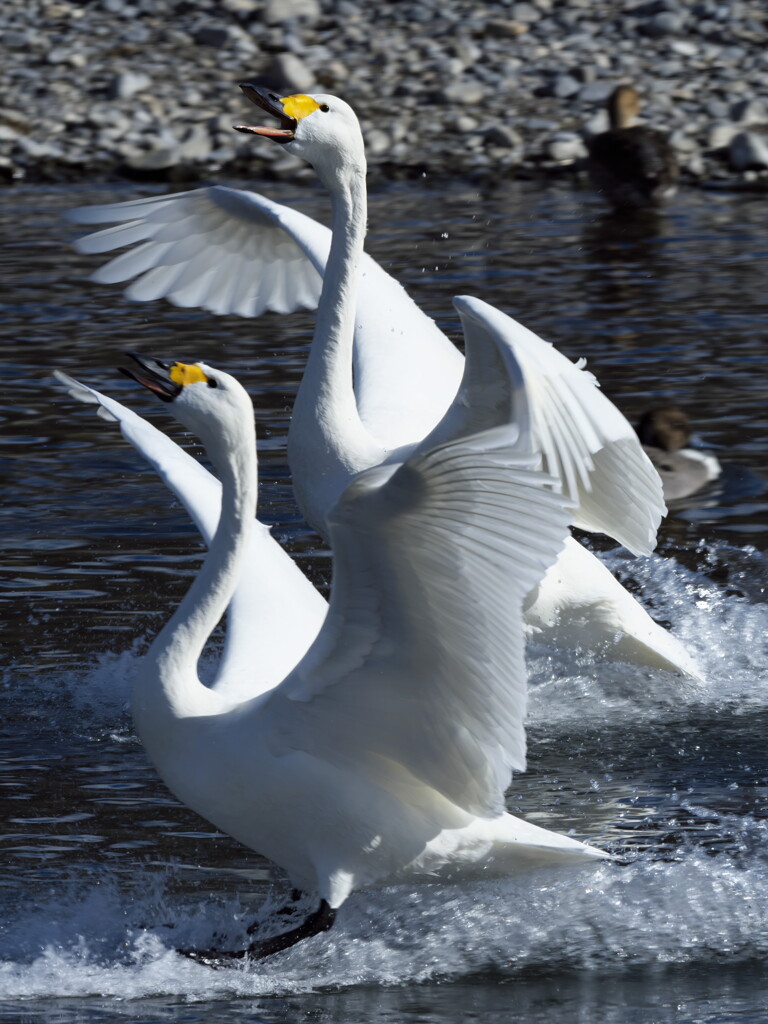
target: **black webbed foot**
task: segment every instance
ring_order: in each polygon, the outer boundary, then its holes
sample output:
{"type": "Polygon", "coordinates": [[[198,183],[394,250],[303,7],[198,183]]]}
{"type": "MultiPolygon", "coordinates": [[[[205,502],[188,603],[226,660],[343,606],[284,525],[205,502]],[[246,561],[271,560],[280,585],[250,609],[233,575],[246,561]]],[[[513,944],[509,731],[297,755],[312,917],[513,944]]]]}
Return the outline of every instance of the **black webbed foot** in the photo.
{"type": "Polygon", "coordinates": [[[336,911],[325,900],[321,900],[319,908],[311,914],[297,927],[266,939],[253,942],[247,949],[247,955],[260,959],[281,951],[305,939],[331,928],[336,918],[336,911]]]}
{"type": "MultiPolygon", "coordinates": [[[[196,962],[215,969],[225,966],[233,961],[245,958],[262,959],[288,948],[305,939],[332,928],[337,912],[323,899],[318,909],[307,917],[303,922],[296,927],[280,934],[261,940],[254,941],[244,950],[229,951],[217,949],[199,950],[191,950],[179,949],[179,953],[196,962]]],[[[249,935],[256,929],[252,926],[249,930],[249,935]]]]}
{"type": "Polygon", "coordinates": [[[177,949],[178,953],[197,963],[216,969],[229,965],[232,961],[245,958],[248,950],[228,951],[214,948],[205,950],[177,949]]]}

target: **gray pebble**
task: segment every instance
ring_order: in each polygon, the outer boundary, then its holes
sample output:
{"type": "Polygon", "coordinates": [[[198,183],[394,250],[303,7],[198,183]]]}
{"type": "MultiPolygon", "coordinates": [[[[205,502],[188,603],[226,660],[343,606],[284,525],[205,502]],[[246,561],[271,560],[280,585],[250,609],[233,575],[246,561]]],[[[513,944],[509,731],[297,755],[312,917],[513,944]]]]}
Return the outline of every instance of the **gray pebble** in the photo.
{"type": "Polygon", "coordinates": [[[604,104],[614,89],[617,83],[614,81],[596,81],[586,84],[581,88],[578,99],[581,103],[604,104]]]}
{"type": "Polygon", "coordinates": [[[678,15],[669,11],[663,11],[650,18],[643,26],[643,31],[652,38],[660,38],[679,33],[682,29],[683,23],[683,19],[678,15]]]}
{"type": "Polygon", "coordinates": [[[293,53],[285,52],[276,55],[266,71],[265,78],[269,82],[282,93],[302,93],[311,90],[315,84],[316,80],[314,73],[299,56],[293,53]]]}
{"type": "Polygon", "coordinates": [[[731,141],[739,134],[742,129],[737,125],[732,122],[719,122],[710,126],[707,137],[707,144],[710,149],[724,149],[730,146],[731,141]]]}
{"type": "Polygon", "coordinates": [[[728,150],[729,161],[732,168],[738,171],[745,171],[751,169],[768,167],[768,142],[765,137],[754,131],[739,132],[731,141],[728,150]]]}
{"type": "Polygon", "coordinates": [[[731,119],[735,122],[742,126],[747,126],[768,123],[768,108],[762,100],[758,99],[745,99],[733,105],[730,112],[731,119]]]}
{"type": "MultiPolygon", "coordinates": [[[[226,161],[252,159],[253,147],[230,128],[254,114],[235,86],[240,78],[254,78],[280,92],[330,91],[350,100],[366,126],[369,164],[430,165],[436,173],[459,174],[527,162],[530,166],[579,159],[580,137],[606,130],[605,99],[620,81],[633,82],[644,98],[643,122],[672,131],[685,175],[710,177],[735,174],[722,160],[732,150],[734,164],[760,175],[765,136],[750,129],[768,122],[768,52],[765,47],[765,0],[614,0],[597,5],[594,0],[492,0],[468,6],[455,0],[405,0],[400,4],[368,4],[358,0],[171,0],[166,9],[155,0],[98,0],[86,5],[68,0],[26,0],[0,9],[0,41],[4,51],[4,111],[25,111],[19,126],[8,116],[0,119],[0,166],[3,179],[34,178],[38,164],[48,175],[58,159],[63,173],[87,175],[89,169],[130,160],[149,165],[176,160],[236,174],[226,161]],[[747,144],[736,137],[756,134],[747,144]]],[[[274,145],[258,158],[261,166],[278,164],[281,177],[312,174],[274,145]]]]}
{"type": "Polygon", "coordinates": [[[218,49],[224,48],[230,45],[235,41],[232,29],[229,25],[211,22],[200,25],[195,31],[193,35],[194,42],[202,46],[207,46],[218,49]]]}
{"type": "Polygon", "coordinates": [[[538,21],[541,17],[541,13],[532,3],[524,2],[517,2],[512,5],[510,12],[511,17],[518,22],[529,23],[538,21]]]}
{"type": "Polygon", "coordinates": [[[276,24],[294,18],[301,18],[311,23],[315,22],[320,17],[321,11],[320,6],[317,0],[267,0],[264,9],[264,20],[268,25],[276,24]]]}
{"type": "Polygon", "coordinates": [[[514,148],[522,146],[523,142],[522,137],[512,126],[501,124],[490,126],[483,134],[483,139],[489,145],[504,148],[514,148]]]}
{"type": "Polygon", "coordinates": [[[138,93],[146,91],[151,85],[151,78],[142,72],[126,71],[114,76],[107,89],[107,95],[109,99],[129,99],[138,93]]]}
{"type": "Polygon", "coordinates": [[[552,91],[553,95],[564,100],[580,92],[582,87],[580,82],[572,76],[567,74],[560,74],[555,80],[552,91]]]}
{"type": "Polygon", "coordinates": [[[485,96],[485,90],[481,84],[474,79],[462,78],[448,83],[440,92],[440,99],[444,104],[451,105],[455,104],[474,105],[479,104],[485,96]]]}
{"type": "Polygon", "coordinates": [[[587,154],[586,148],[580,135],[570,132],[559,132],[546,143],[546,152],[549,157],[559,163],[569,163],[586,158],[587,154]]]}

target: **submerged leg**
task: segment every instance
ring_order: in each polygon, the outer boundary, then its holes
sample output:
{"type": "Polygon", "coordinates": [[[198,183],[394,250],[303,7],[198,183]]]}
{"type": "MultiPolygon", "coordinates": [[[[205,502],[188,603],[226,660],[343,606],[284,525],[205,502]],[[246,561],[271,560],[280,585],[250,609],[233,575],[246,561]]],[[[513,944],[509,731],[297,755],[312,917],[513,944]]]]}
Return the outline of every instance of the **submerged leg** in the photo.
{"type": "MultiPolygon", "coordinates": [[[[229,951],[216,949],[200,950],[177,950],[183,955],[198,962],[215,967],[227,961],[249,957],[261,959],[283,950],[307,938],[331,928],[336,916],[336,911],[325,900],[321,900],[319,908],[311,914],[297,927],[266,939],[254,941],[244,950],[229,951]]],[[[291,899],[297,900],[302,894],[295,889],[291,899]]],[[[256,926],[251,926],[248,930],[250,935],[256,930],[256,926]]]]}

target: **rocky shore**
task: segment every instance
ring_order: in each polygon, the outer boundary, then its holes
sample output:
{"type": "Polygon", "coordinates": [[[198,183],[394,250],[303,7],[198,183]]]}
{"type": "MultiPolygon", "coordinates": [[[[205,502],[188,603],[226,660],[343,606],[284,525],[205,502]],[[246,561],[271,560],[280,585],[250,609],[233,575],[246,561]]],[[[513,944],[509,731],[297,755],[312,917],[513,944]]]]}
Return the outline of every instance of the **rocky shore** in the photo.
{"type": "Polygon", "coordinates": [[[137,178],[179,181],[231,176],[292,178],[310,173],[303,163],[278,148],[232,132],[232,123],[262,118],[240,93],[236,82],[255,79],[282,92],[328,91],[348,99],[362,120],[372,176],[383,178],[417,174],[495,178],[578,171],[585,154],[583,136],[606,129],[605,98],[619,81],[632,82],[644,97],[643,121],[669,132],[686,179],[760,185],[768,180],[768,9],[765,0],[500,0],[485,3],[460,0],[117,0],[11,0],[0,10],[0,47],[3,53],[3,93],[0,99],[0,180],[7,182],[137,178]]]}

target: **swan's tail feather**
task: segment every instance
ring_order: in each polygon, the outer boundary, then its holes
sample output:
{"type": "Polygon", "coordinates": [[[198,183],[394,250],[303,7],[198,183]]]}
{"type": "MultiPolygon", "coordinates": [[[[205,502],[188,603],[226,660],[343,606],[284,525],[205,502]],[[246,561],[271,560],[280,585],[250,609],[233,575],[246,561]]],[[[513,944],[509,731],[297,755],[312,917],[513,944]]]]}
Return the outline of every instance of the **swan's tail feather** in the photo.
{"type": "Polygon", "coordinates": [[[452,878],[472,879],[508,875],[518,870],[561,864],[583,865],[612,859],[609,853],[574,838],[560,834],[504,812],[495,818],[476,818],[466,827],[454,829],[445,829],[428,844],[425,850],[409,868],[408,872],[438,874],[444,871],[452,878]]]}

